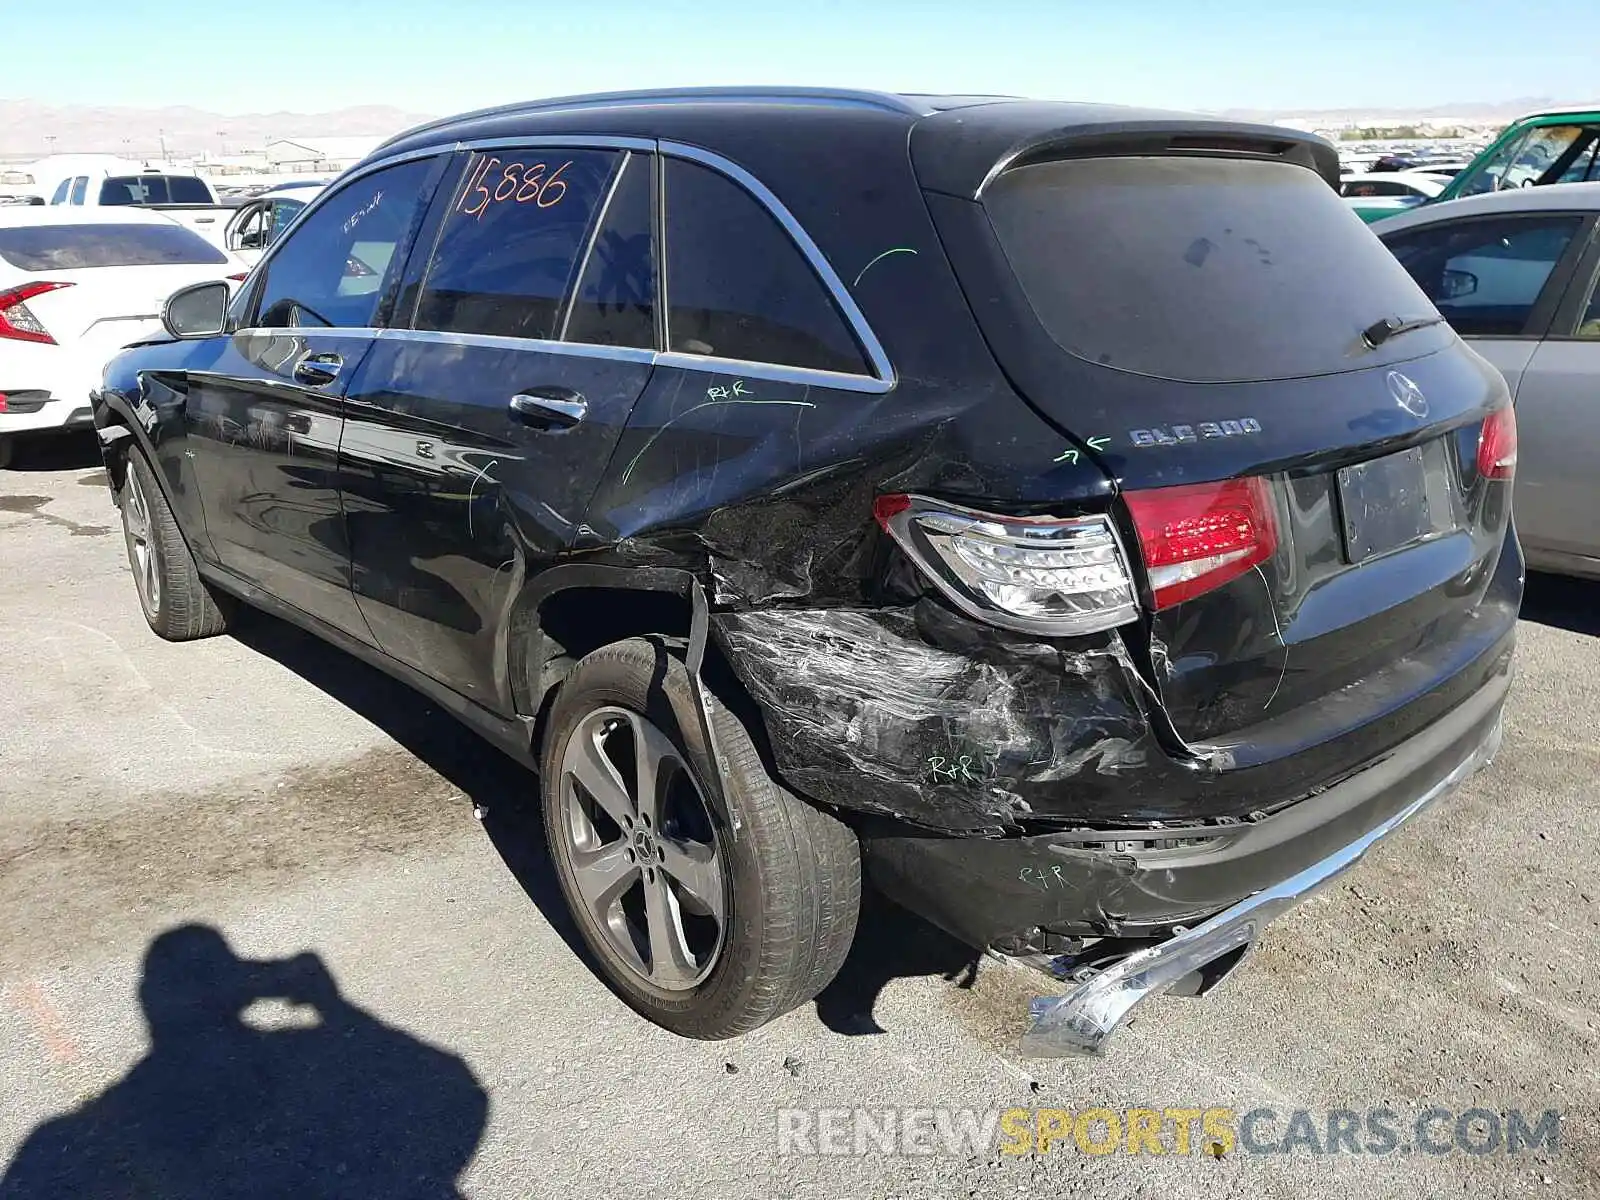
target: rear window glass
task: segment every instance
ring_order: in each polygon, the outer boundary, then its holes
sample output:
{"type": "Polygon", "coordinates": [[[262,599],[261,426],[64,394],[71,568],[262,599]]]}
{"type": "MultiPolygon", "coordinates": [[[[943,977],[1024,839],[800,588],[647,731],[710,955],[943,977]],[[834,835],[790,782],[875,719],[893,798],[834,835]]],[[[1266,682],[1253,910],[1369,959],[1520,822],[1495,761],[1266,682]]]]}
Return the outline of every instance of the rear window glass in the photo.
{"type": "Polygon", "coordinates": [[[176,265],[219,265],[228,262],[227,257],[197,234],[176,225],[113,224],[81,225],[74,224],[0,228],[0,257],[16,268],[31,272],[106,267],[176,265]]]}
{"type": "Polygon", "coordinates": [[[1004,173],[986,193],[984,203],[1004,253],[1038,320],[1056,343],[1077,357],[1115,369],[1174,380],[1213,382],[1283,379],[1365,368],[1427,351],[1448,333],[1421,331],[1357,356],[1360,332],[1384,317],[1429,317],[1435,309],[1414,282],[1320,176],[1305,168],[1277,162],[1172,156],[1070,160],[1027,166],[1004,173]]]}
{"type": "Polygon", "coordinates": [[[142,175],[107,178],[101,185],[98,202],[103,206],[120,206],[176,203],[183,204],[210,204],[211,198],[203,181],[193,176],[142,175]]]}

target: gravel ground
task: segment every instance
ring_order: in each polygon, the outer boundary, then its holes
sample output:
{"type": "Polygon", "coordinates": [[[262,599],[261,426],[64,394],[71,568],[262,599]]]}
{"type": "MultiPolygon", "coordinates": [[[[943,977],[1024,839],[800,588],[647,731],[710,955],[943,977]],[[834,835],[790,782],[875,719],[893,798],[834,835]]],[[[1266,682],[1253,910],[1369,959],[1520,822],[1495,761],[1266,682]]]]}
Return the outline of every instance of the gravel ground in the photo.
{"type": "Polygon", "coordinates": [[[0,474],[0,1024],[0,1195],[373,1195],[763,1197],[1132,1195],[1189,1196],[1585,1196],[1599,1191],[1600,881],[1596,881],[1600,587],[1534,578],[1504,750],[1494,766],[1328,892],[1276,924],[1252,963],[1208,999],[1151,1002],[1101,1062],[1033,1062],[1014,1053],[1029,996],[1046,990],[1042,977],[974,957],[907,915],[874,907],[845,975],[817,1002],[734,1044],[684,1042],[646,1024],[616,1002],[576,954],[528,807],[531,779],[413,693],[279,622],[256,616],[235,635],[185,647],[161,643],[143,625],[93,444],[63,442],[0,474]],[[977,1152],[843,1156],[779,1153],[780,1110],[905,1108],[1273,1108],[1280,1138],[1293,1110],[1394,1109],[1403,1140],[1426,1108],[1562,1111],[1558,1146],[1515,1154],[1294,1154],[1084,1155],[1069,1141],[1048,1155],[977,1152]]]}

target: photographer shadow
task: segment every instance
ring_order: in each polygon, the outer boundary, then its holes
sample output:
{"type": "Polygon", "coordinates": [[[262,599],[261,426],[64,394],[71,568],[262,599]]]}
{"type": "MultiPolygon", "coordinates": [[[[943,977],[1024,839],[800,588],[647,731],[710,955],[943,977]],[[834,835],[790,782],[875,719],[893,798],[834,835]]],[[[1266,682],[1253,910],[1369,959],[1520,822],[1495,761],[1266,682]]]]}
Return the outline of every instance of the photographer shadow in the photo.
{"type": "Polygon", "coordinates": [[[239,959],[216,929],[192,924],[157,936],[147,951],[139,993],[150,1032],[151,1049],[121,1080],[76,1110],[36,1127],[0,1180],[0,1198],[154,1196],[177,1200],[219,1197],[354,1196],[441,1198],[460,1196],[455,1180],[471,1159],[487,1122],[488,1098],[464,1060],[382,1022],[345,999],[322,961],[313,953],[265,963],[239,959]]]}

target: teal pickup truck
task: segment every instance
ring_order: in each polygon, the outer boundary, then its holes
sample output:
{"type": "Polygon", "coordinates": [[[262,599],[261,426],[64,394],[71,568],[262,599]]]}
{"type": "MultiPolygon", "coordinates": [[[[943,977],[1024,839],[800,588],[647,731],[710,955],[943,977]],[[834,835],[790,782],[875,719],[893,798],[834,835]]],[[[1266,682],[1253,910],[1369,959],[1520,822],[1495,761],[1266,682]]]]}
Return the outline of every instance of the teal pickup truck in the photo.
{"type": "MultiPolygon", "coordinates": [[[[1600,105],[1584,109],[1562,109],[1530,114],[1511,123],[1471,164],[1454,176],[1436,198],[1421,203],[1433,203],[1511,188],[1570,182],[1600,181],[1600,105]]],[[[1392,201],[1376,200],[1370,203],[1354,202],[1350,206],[1368,223],[1395,214],[1397,209],[1392,201]]]]}

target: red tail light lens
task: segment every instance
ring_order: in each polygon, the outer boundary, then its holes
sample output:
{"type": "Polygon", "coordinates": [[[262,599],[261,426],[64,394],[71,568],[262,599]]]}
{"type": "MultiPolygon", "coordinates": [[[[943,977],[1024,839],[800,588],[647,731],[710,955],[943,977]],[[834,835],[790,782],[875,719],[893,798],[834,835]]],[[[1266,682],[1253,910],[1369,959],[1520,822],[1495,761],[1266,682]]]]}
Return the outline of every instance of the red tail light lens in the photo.
{"type": "Polygon", "coordinates": [[[1277,546],[1277,529],[1267,480],[1258,477],[1125,493],[1125,497],[1136,527],[1154,595],[1154,606],[1159,611],[1223,585],[1271,557],[1277,546]]]}
{"type": "Polygon", "coordinates": [[[39,281],[0,291],[0,339],[55,345],[56,341],[27,307],[26,301],[40,295],[72,286],[70,282],[49,282],[39,281]]]}
{"type": "Polygon", "coordinates": [[[899,494],[880,496],[874,503],[874,516],[930,582],[963,612],[1000,627],[1046,636],[1070,636],[1099,631],[1135,620],[1138,614],[1134,583],[1113,524],[1105,514],[1068,518],[1010,516],[985,512],[922,496],[899,494]]]}
{"type": "Polygon", "coordinates": [[[1517,461],[1518,439],[1514,409],[1508,405],[1490,413],[1483,422],[1478,446],[1477,467],[1480,476],[1490,479],[1509,480],[1514,476],[1517,461]]]}

